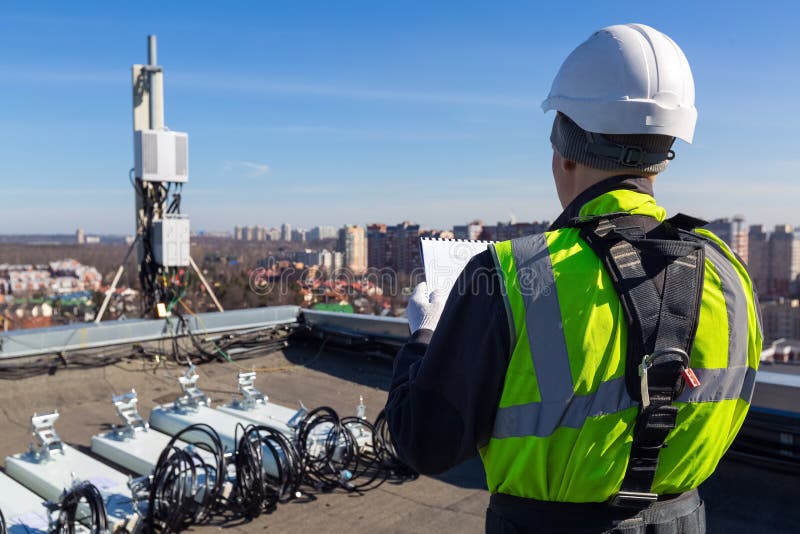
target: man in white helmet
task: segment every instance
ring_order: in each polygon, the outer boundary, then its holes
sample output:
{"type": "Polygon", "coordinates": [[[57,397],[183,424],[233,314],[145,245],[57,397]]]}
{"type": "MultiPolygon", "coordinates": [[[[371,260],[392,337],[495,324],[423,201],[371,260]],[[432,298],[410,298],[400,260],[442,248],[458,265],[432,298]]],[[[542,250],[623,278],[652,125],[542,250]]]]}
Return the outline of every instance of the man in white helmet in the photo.
{"type": "Polygon", "coordinates": [[[486,522],[488,532],[705,532],[705,511],[696,489],[713,471],[740,428],[748,409],[761,349],[761,328],[756,295],[744,265],[719,238],[701,228],[705,222],[682,214],[669,218],[652,196],[655,178],[675,155],[671,148],[676,137],[691,143],[696,119],[693,78],[685,55],[669,37],[646,25],[630,24],[607,27],[593,34],[564,61],[542,109],[556,111],[551,137],[553,152],[552,170],[563,211],[547,232],[496,244],[470,261],[449,296],[428,293],[423,283],[416,289],[408,308],[411,337],[398,354],[386,411],[394,443],[401,457],[421,473],[438,473],[480,453],[491,495],[486,522]]]}

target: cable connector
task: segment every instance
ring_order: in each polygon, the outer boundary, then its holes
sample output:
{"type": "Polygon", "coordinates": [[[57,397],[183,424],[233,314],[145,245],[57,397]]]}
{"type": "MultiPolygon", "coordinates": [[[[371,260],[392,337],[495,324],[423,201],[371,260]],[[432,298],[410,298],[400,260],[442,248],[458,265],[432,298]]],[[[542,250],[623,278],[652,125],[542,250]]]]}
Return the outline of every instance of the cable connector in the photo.
{"type": "Polygon", "coordinates": [[[364,403],[363,395],[359,397],[359,403],[357,406],[356,414],[359,419],[366,419],[366,407],[364,403]]]}

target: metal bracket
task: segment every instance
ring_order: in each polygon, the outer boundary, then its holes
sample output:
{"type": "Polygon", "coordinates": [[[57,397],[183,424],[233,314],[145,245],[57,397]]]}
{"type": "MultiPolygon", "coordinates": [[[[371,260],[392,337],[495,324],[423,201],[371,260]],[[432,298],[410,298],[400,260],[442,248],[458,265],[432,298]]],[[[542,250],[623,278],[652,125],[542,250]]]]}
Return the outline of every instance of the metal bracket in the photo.
{"type": "Polygon", "coordinates": [[[117,426],[114,430],[115,434],[120,437],[124,437],[133,438],[137,431],[147,432],[150,426],[140,415],[137,408],[138,396],[134,388],[128,393],[111,397],[113,402],[119,416],[124,422],[124,426],[117,426]]]}
{"type": "Polygon", "coordinates": [[[287,426],[295,430],[297,429],[300,423],[305,417],[308,413],[307,409],[301,401],[299,401],[300,408],[297,411],[287,423],[286,422],[287,426]]]}
{"type": "Polygon", "coordinates": [[[252,410],[259,404],[266,404],[269,398],[255,387],[256,371],[246,372],[240,371],[238,374],[238,388],[243,398],[233,398],[233,406],[242,410],[252,410]]]}
{"type": "Polygon", "coordinates": [[[58,411],[50,413],[41,415],[34,414],[31,418],[31,423],[32,435],[36,438],[37,444],[30,443],[30,453],[34,458],[38,462],[46,461],[50,459],[53,452],[57,451],[64,456],[64,448],[63,443],[53,427],[59,416],[58,411]]]}
{"type": "Polygon", "coordinates": [[[178,378],[178,381],[184,394],[176,400],[174,404],[176,409],[181,409],[193,411],[197,410],[201,406],[211,406],[208,397],[196,386],[199,376],[195,371],[195,366],[191,364],[184,375],[178,378]]]}

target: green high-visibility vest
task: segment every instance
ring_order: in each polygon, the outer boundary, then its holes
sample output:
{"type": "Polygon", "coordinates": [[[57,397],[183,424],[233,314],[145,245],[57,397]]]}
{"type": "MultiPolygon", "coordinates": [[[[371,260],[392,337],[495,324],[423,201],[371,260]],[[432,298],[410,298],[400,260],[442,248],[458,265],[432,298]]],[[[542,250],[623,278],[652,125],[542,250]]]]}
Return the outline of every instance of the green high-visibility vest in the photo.
{"type": "MultiPolygon", "coordinates": [[[[623,480],[629,457],[638,405],[627,393],[625,382],[627,331],[623,309],[610,279],[597,256],[579,236],[579,229],[566,228],[495,244],[492,248],[496,266],[502,275],[512,350],[491,439],[480,450],[490,492],[548,501],[577,502],[604,502],[617,493],[623,480]]],[[[745,268],[722,240],[704,229],[695,230],[707,238],[705,272],[697,332],[689,362],[701,383],[695,388],[686,387],[675,403],[679,408],[676,427],[671,431],[661,452],[652,490],[659,494],[675,494],[695,488],[711,475],[740,428],[749,407],[762,345],[761,330],[751,280],[745,268]]],[[[666,213],[650,195],[619,189],[602,195],[584,205],[580,214],[586,216],[625,211],[664,220],[666,213]]]]}

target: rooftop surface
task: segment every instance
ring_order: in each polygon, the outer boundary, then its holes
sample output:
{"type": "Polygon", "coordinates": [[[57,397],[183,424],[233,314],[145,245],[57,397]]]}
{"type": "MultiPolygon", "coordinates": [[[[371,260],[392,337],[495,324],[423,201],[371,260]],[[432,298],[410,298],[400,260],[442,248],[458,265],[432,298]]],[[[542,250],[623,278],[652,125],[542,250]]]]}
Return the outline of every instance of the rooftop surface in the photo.
{"type": "MultiPolygon", "coordinates": [[[[315,532],[458,532],[462,534],[482,531],[488,497],[480,463],[476,458],[438,477],[425,477],[401,484],[385,484],[360,496],[340,492],[318,495],[315,501],[280,505],[276,511],[248,523],[209,524],[191,527],[192,532],[232,531],[315,532]]],[[[0,382],[0,455],[5,456],[25,450],[30,440],[29,421],[32,414],[58,409],[61,415],[56,428],[64,441],[88,453],[91,436],[105,431],[118,420],[110,399],[135,387],[139,397],[139,410],[146,418],[153,406],[173,401],[180,393],[176,378],[184,369],[172,362],[158,366],[138,360],[126,360],[113,365],[94,369],[60,371],[55,374],[0,382]]],[[[359,396],[363,395],[369,420],[373,420],[385,402],[391,375],[391,359],[348,351],[310,341],[295,342],[283,350],[241,362],[242,367],[262,369],[255,385],[275,402],[293,408],[300,399],[308,408],[329,405],[342,415],[354,415],[359,396]]],[[[717,472],[700,488],[707,505],[709,532],[795,531],[800,482],[798,473],[783,472],[752,463],[724,459],[717,472]]],[[[235,364],[216,362],[198,366],[201,389],[212,398],[213,406],[228,401],[237,393],[236,376],[239,369],[235,364]]]]}

